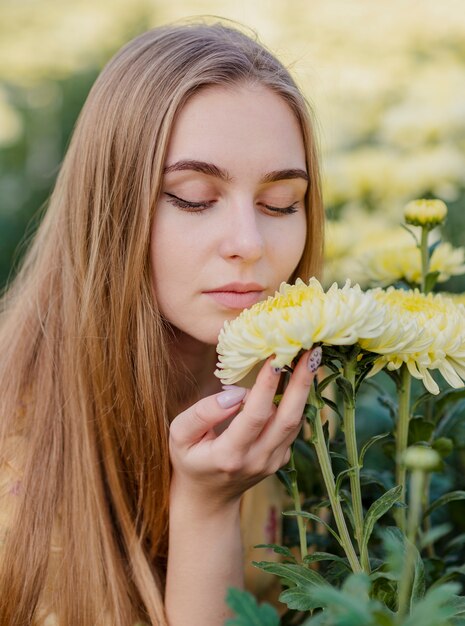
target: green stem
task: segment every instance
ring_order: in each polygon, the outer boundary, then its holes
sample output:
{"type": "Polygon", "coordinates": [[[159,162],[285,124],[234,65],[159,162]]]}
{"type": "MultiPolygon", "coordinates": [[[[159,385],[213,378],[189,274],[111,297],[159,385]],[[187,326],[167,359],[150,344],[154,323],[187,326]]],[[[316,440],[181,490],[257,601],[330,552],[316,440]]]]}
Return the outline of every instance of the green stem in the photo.
{"type": "MultiPolygon", "coordinates": [[[[354,523],[355,527],[354,532],[361,556],[363,569],[366,573],[370,574],[370,565],[367,551],[362,551],[362,542],[364,522],[362,501],[360,479],[360,468],[356,435],[355,416],[355,398],[350,400],[344,396],[343,409],[344,432],[349,466],[352,470],[350,473],[350,481],[352,501],[352,505],[354,513],[354,523]]],[[[353,389],[355,389],[356,360],[348,360],[344,365],[344,376],[350,383],[353,389]]]]}
{"type": "MultiPolygon", "coordinates": [[[[424,481],[422,497],[422,510],[426,510],[429,506],[429,499],[431,478],[431,474],[427,474],[424,481]]],[[[434,543],[432,542],[426,546],[426,552],[430,558],[435,558],[436,554],[435,553],[434,543]]],[[[431,530],[431,520],[430,516],[427,516],[424,521],[423,526],[425,534],[431,530]]]]}
{"type": "MultiPolygon", "coordinates": [[[[350,565],[354,573],[358,573],[363,571],[354,548],[352,542],[346,523],[340,500],[336,492],[334,476],[328,451],[326,446],[324,434],[321,421],[319,406],[312,402],[313,406],[316,406],[317,412],[312,426],[313,432],[313,442],[330,502],[335,521],[341,541],[341,545],[348,559],[350,565]]],[[[311,402],[312,391],[309,397],[311,402]]]]}
{"type": "Polygon", "coordinates": [[[429,259],[428,240],[428,236],[429,232],[427,228],[422,228],[420,249],[421,255],[421,271],[422,275],[421,282],[421,291],[426,294],[426,278],[429,271],[429,259]]]}
{"type": "MultiPolygon", "coordinates": [[[[302,512],[300,495],[297,482],[297,474],[295,466],[293,446],[291,446],[291,450],[290,465],[292,470],[291,487],[295,511],[302,512]]],[[[299,533],[301,560],[303,561],[304,557],[308,555],[308,550],[306,532],[306,522],[301,516],[297,516],[297,521],[299,533]]]]}
{"type": "Polygon", "coordinates": [[[425,478],[425,473],[421,470],[415,470],[412,471],[410,489],[409,513],[407,523],[407,537],[404,566],[399,584],[398,601],[398,613],[397,620],[399,624],[402,623],[403,619],[408,612],[414,575],[415,557],[415,544],[417,532],[420,524],[422,508],[422,501],[425,478]]]}
{"type": "MultiPolygon", "coordinates": [[[[410,404],[411,376],[406,365],[403,364],[400,371],[400,383],[398,388],[399,404],[399,411],[396,436],[396,484],[401,485],[402,489],[400,503],[405,505],[406,497],[406,470],[403,462],[403,458],[408,442],[408,437],[410,417],[410,404]]],[[[405,512],[405,507],[398,507],[394,513],[398,527],[404,532],[406,523],[405,512]]]]}

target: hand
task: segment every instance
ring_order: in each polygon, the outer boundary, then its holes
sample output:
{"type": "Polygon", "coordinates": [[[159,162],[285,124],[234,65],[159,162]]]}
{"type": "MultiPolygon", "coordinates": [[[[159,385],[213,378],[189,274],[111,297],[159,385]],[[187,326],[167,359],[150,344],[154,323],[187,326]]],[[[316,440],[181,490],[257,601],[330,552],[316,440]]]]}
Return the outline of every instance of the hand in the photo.
{"type": "Polygon", "coordinates": [[[301,357],[292,375],[278,408],[273,403],[280,376],[270,365],[271,358],[267,360],[259,373],[255,384],[250,391],[236,386],[218,394],[202,399],[176,417],[170,426],[170,452],[173,469],[172,496],[183,497],[214,510],[230,503],[238,502],[243,492],[287,463],[290,457],[290,446],[298,434],[302,424],[303,411],[321,356],[321,348],[317,348],[301,357]],[[214,429],[232,417],[231,423],[218,435],[214,429]]]}

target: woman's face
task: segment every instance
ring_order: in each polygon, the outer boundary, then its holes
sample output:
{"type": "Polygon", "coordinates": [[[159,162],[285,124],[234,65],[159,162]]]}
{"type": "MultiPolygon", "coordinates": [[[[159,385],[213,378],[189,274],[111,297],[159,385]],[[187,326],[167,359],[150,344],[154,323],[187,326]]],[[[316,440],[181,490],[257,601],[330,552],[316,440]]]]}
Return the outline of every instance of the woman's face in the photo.
{"type": "Polygon", "coordinates": [[[249,85],[233,88],[209,87],[191,97],[182,109],[174,126],[166,160],[162,192],[156,209],[151,236],[151,256],[155,294],[161,312],[168,321],[183,332],[204,343],[215,344],[224,321],[233,319],[245,308],[272,295],[282,282],[289,278],[301,258],[306,238],[306,218],[304,202],[308,181],[303,140],[298,122],[287,104],[277,95],[263,86],[249,85]]]}

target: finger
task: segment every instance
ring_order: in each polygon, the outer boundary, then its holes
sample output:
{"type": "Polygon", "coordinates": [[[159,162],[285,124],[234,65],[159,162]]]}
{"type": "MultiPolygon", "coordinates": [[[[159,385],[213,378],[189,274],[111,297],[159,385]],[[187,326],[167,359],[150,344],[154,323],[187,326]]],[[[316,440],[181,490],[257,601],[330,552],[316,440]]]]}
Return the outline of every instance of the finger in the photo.
{"type": "Polygon", "coordinates": [[[202,399],[178,415],[172,422],[170,428],[170,436],[179,446],[195,444],[216,426],[236,413],[247,394],[248,390],[241,387],[234,387],[217,394],[202,399]]]}
{"type": "Polygon", "coordinates": [[[302,419],[303,413],[310,389],[313,383],[316,372],[321,362],[322,349],[318,347],[301,357],[291,376],[273,420],[269,424],[266,430],[262,435],[261,446],[269,452],[281,447],[286,448],[292,443],[298,434],[302,425],[302,419]]]}
{"type": "Polygon", "coordinates": [[[236,449],[248,449],[260,434],[272,415],[274,415],[276,408],[273,403],[280,377],[281,370],[271,367],[272,356],[264,364],[257,377],[255,384],[248,394],[242,411],[233,421],[228,428],[228,438],[236,449]]]}

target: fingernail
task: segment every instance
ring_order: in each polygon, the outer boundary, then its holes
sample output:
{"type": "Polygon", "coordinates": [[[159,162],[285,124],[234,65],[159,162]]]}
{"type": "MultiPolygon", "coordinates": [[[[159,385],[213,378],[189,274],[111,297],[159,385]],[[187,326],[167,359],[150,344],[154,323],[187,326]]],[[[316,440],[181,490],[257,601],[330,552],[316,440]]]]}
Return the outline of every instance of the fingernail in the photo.
{"type": "Polygon", "coordinates": [[[307,363],[307,367],[310,372],[315,373],[318,369],[321,363],[322,357],[322,348],[319,346],[310,352],[307,363]]]}
{"type": "Polygon", "coordinates": [[[216,399],[221,408],[230,408],[235,405],[242,401],[246,394],[247,389],[240,387],[231,387],[217,395],[216,399]]]}
{"type": "Polygon", "coordinates": [[[276,374],[280,374],[282,372],[282,368],[276,367],[272,367],[272,371],[276,374]]]}

